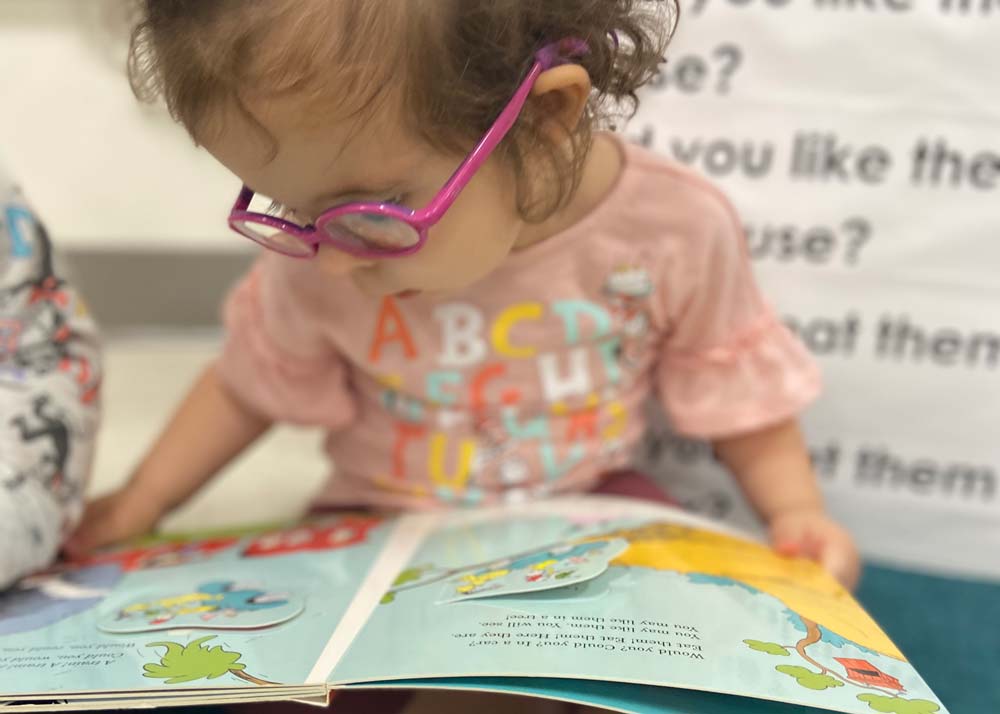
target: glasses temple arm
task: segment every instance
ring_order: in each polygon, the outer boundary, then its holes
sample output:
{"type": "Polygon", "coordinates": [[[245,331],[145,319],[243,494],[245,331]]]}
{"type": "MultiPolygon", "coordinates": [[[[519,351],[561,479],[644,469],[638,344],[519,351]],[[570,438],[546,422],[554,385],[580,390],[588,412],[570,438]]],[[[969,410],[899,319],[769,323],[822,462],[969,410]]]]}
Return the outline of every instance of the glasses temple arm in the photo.
{"type": "Polygon", "coordinates": [[[447,182],[439,194],[439,199],[428,209],[424,218],[431,220],[438,218],[449,209],[472,176],[488,159],[514,126],[538,78],[545,69],[540,62],[536,62],[529,73],[497,120],[447,182]]]}

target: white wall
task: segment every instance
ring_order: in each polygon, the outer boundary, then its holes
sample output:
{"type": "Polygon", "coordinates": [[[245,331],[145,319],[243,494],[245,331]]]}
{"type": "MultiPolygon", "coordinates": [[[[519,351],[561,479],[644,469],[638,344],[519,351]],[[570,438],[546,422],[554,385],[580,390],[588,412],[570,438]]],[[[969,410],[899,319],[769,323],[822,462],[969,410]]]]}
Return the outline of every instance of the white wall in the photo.
{"type": "MultiPolygon", "coordinates": [[[[796,324],[823,365],[828,391],[805,420],[831,507],[857,534],[867,555],[916,567],[1000,576],[1000,225],[1000,93],[997,88],[1000,3],[990,0],[684,0],[684,13],[664,85],[648,92],[630,134],[665,154],[693,165],[715,179],[732,196],[748,227],[758,275],[783,314],[796,324]],[[836,136],[835,151],[845,162],[820,155],[819,162],[796,159],[796,135],[836,136]],[[947,157],[921,156],[921,141],[947,144],[947,157]]],[[[653,460],[678,493],[703,508],[745,518],[731,485],[704,449],[668,437],[653,460]]]]}
{"type": "Polygon", "coordinates": [[[215,164],[204,152],[196,150],[182,129],[173,124],[162,107],[141,106],[132,95],[123,71],[127,44],[121,18],[124,0],[0,0],[0,160],[8,165],[46,221],[59,244],[66,246],[150,247],[157,245],[243,249],[242,243],[226,229],[225,217],[239,187],[238,182],[215,164]]]}

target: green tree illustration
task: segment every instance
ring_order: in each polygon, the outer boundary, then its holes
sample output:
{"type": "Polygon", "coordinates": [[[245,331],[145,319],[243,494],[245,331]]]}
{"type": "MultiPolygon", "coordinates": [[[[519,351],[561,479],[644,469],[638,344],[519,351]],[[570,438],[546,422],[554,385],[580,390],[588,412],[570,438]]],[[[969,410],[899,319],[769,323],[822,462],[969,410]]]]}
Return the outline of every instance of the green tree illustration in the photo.
{"type": "Polygon", "coordinates": [[[205,679],[215,679],[230,674],[242,680],[261,686],[275,686],[279,684],[261,679],[245,672],[246,664],[240,663],[241,653],[228,651],[219,645],[212,647],[204,646],[205,642],[214,639],[216,635],[210,635],[193,641],[185,646],[174,642],[163,642],[149,643],[147,647],[163,647],[167,649],[161,657],[159,663],[147,663],[143,668],[145,677],[165,680],[165,684],[180,684],[205,679]]]}
{"type": "Polygon", "coordinates": [[[790,656],[789,650],[785,647],[778,644],[759,641],[757,640],[748,639],[743,641],[750,649],[766,653],[770,655],[779,656],[790,656]]]}
{"type": "Polygon", "coordinates": [[[920,699],[909,700],[901,697],[870,694],[861,694],[856,698],[867,703],[871,709],[882,714],[933,714],[940,711],[940,706],[934,702],[920,699]]]}
{"type": "Polygon", "coordinates": [[[831,676],[814,672],[808,668],[789,665],[777,665],[776,670],[781,673],[795,678],[799,685],[812,690],[821,691],[832,688],[845,686],[843,682],[831,676]]]}
{"type": "Polygon", "coordinates": [[[401,572],[392,583],[392,587],[399,587],[408,583],[419,581],[428,570],[432,569],[433,566],[419,566],[406,569],[401,572]]]}
{"type": "Polygon", "coordinates": [[[849,679],[828,668],[809,653],[809,648],[822,641],[822,631],[818,624],[805,618],[801,618],[806,628],[806,634],[793,645],[783,645],[751,639],[742,640],[750,649],[776,656],[791,656],[793,651],[803,659],[806,663],[815,667],[818,672],[805,667],[789,665],[779,665],[775,667],[778,672],[794,678],[800,686],[817,691],[846,686],[867,689],[872,693],[858,695],[858,699],[869,704],[871,709],[882,714],[934,714],[940,710],[940,705],[927,700],[917,699],[911,700],[900,697],[888,687],[865,683],[849,679]]]}
{"type": "Polygon", "coordinates": [[[396,589],[411,583],[420,581],[426,573],[434,569],[434,566],[426,565],[409,568],[404,570],[396,577],[391,586],[392,589],[386,592],[380,600],[380,604],[389,604],[395,601],[396,589]]]}

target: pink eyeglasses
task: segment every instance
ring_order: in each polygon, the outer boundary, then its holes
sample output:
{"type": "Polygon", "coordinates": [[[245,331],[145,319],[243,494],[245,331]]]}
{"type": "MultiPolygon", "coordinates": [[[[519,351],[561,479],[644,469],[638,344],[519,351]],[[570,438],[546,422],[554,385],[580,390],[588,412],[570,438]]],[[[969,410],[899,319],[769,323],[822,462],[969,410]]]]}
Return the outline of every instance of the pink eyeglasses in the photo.
{"type": "Polygon", "coordinates": [[[578,39],[568,39],[544,47],[536,53],[533,67],[502,113],[436,196],[425,208],[415,211],[393,203],[352,202],[331,208],[318,217],[314,225],[302,226],[277,216],[247,210],[256,193],[244,185],[231,211],[228,222],[233,230],[269,249],[294,258],[307,259],[315,256],[321,244],[328,244],[359,258],[390,258],[407,256],[420,250],[427,240],[428,230],[441,220],[461,192],[511,129],[519,116],[537,79],[542,72],[586,55],[589,50],[586,42],[578,39]]]}

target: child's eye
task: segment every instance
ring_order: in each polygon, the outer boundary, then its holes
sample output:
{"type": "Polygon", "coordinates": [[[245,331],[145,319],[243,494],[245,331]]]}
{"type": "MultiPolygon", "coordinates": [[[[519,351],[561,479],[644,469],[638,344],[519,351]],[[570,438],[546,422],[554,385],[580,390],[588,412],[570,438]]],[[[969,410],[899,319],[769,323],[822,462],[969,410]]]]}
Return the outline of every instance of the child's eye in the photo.
{"type": "Polygon", "coordinates": [[[306,225],[310,223],[306,218],[294,210],[276,201],[272,200],[266,212],[268,215],[272,215],[282,219],[296,223],[300,225],[306,225]]]}

